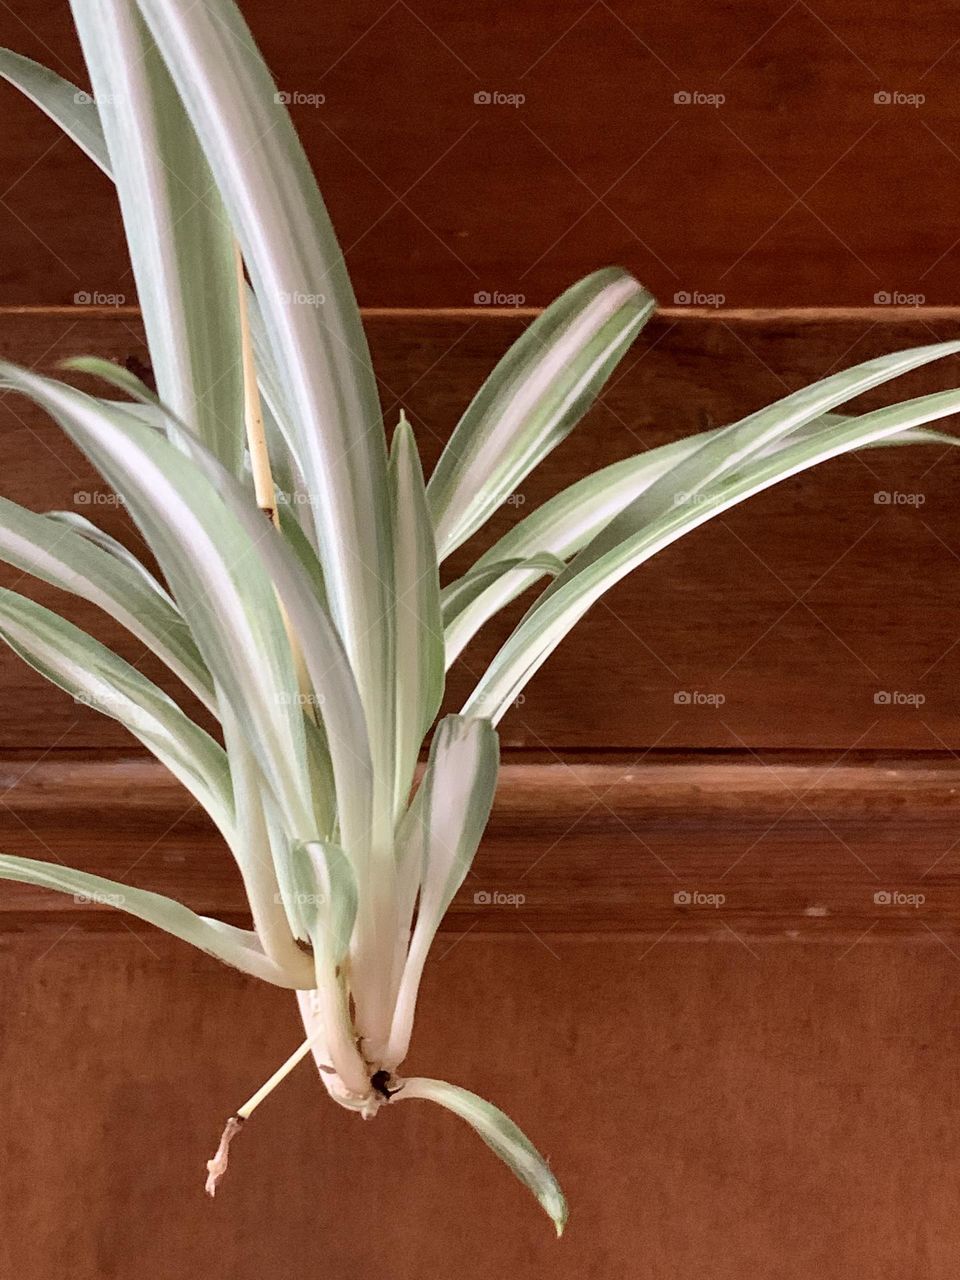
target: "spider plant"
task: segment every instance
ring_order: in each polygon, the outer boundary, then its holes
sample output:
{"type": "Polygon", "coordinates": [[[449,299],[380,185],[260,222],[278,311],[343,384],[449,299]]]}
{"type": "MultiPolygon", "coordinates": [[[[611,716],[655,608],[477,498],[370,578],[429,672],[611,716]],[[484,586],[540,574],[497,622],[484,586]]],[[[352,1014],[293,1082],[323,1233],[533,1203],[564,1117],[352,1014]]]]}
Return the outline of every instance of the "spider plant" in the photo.
{"type": "Polygon", "coordinates": [[[300,1059],[312,1054],[330,1096],[365,1117],[412,1098],[434,1101],[463,1117],[534,1193],[560,1232],[567,1216],[564,1198],[549,1166],[505,1114],[462,1087],[403,1074],[424,965],[441,919],[470,867],[491,809],[498,771],[498,722],[575,623],[618,580],[693,529],[775,483],[854,448],[945,439],[923,425],[960,410],[960,391],[945,391],[844,418],[834,409],[901,374],[960,351],[960,341],[922,347],[848,368],[729,425],[650,450],[586,477],[518,521],[463,574],[440,583],[442,561],[479,531],[537,464],[574,429],[653,310],[654,298],[624,270],[604,269],[575,284],[525,330],[469,404],[426,482],[411,426],[402,416],[388,444],[361,319],[328,216],[280,95],[233,0],[71,0],[93,93],[10,51],[0,54],[0,72],[56,120],[116,184],[156,381],[156,394],[112,363],[86,358],[72,364],[103,379],[101,396],[4,361],[0,383],[42,407],[115,489],[153,555],[159,576],[111,537],[75,513],[37,513],[0,499],[0,557],[20,570],[101,607],[158,656],[220,726],[211,736],[137,669],[67,620],[9,589],[0,595],[0,633],[10,647],[57,685],[122,723],[175,775],[210,816],[233,855],[249,901],[252,929],[199,916],[177,901],[55,864],[2,855],[0,877],[100,897],[251,976],[296,992],[306,1036],[298,1049],[229,1121],[207,1183],[215,1191],[233,1133],[300,1059]],[[437,722],[446,671],[490,617],[538,583],[545,584],[460,710],[437,722]],[[426,739],[430,752],[418,787],[414,771],[426,739]]]}

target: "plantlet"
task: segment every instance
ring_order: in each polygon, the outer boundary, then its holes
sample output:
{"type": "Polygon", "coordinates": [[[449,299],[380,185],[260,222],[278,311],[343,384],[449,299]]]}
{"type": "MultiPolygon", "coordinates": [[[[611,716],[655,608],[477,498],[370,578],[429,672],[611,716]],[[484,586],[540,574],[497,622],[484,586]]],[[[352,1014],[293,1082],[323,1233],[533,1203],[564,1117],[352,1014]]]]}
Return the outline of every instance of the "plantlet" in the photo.
{"type": "Polygon", "coordinates": [[[387,447],[373,370],[343,258],[288,114],[232,0],[72,0],[94,97],[16,53],[0,54],[0,73],[38,102],[116,182],[158,393],[113,364],[86,358],[71,363],[109,385],[103,397],[4,362],[0,384],[29,397],[56,421],[120,496],[158,563],[162,581],[112,538],[76,514],[39,514],[0,499],[0,557],[21,570],[100,606],[148,646],[218,722],[213,738],[135,668],[69,622],[11,590],[0,594],[0,634],[19,655],[63,689],[120,721],[169,768],[210,815],[235,858],[251,908],[251,930],[200,917],[178,902],[54,864],[2,855],[0,876],[74,893],[118,896],[124,910],[261,980],[296,991],[307,1038],[229,1122],[207,1184],[212,1194],[225,1168],[229,1139],[294,1065],[312,1053],[330,1096],[365,1117],[410,1098],[432,1100],[463,1116],[535,1194],[560,1231],[567,1212],[551,1169],[506,1115],[468,1091],[440,1081],[403,1077],[422,971],[441,919],[469,869],[491,810],[498,768],[497,724],[545,660],[598,598],[624,576],[697,526],[777,482],[847,451],[868,446],[949,439],[923,427],[960,409],[960,390],[933,394],[853,417],[836,417],[835,408],[903,373],[960,350],[960,341],[919,348],[849,368],[730,425],[645,452],[583,479],[519,521],[463,575],[441,585],[440,564],[476,533],[581,418],[654,308],[654,299],[624,271],[603,269],[572,287],[527,329],[477,393],[426,484],[411,427],[402,416],[387,447]],[[546,583],[458,713],[438,722],[446,670],[495,612],[546,578],[546,583]],[[415,789],[417,755],[430,736],[429,760],[415,789]]]}

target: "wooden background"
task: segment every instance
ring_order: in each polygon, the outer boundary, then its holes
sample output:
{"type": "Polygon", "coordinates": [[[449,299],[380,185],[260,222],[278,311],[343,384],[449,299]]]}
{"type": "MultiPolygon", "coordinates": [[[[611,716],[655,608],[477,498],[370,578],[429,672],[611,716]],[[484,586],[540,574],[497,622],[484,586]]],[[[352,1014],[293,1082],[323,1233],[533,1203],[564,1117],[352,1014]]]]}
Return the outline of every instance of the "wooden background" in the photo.
{"type": "MultiPolygon", "coordinates": [[[[226,1115],[288,1054],[299,1036],[292,1002],[119,915],[29,888],[0,885],[0,1276],[89,1280],[276,1280],[317,1276],[608,1277],[952,1280],[960,1241],[956,1130],[960,1119],[960,630],[960,451],[928,448],[846,458],[759,498],[672,548],[611,594],[540,674],[502,726],[506,763],[490,832],[429,964],[410,1068],[474,1087],[508,1109],[549,1156],[572,1201],[568,1235],[557,1245],[534,1203],[456,1119],[426,1107],[392,1109],[367,1126],[328,1104],[309,1067],[301,1067],[244,1133],[220,1198],[202,1198],[203,1167],[226,1115]]],[[[405,406],[429,464],[476,386],[537,306],[596,265],[623,262],[668,304],[625,361],[595,411],[497,520],[496,533],[574,477],[635,451],[744,413],[817,377],[885,351],[958,335],[958,281],[959,41],[949,6],[753,0],[740,5],[569,3],[452,7],[425,0],[285,9],[253,0],[246,7],[320,175],[367,317],[387,417],[405,406]],[[474,102],[475,93],[525,95],[522,105],[474,102]],[[718,106],[674,97],[723,94],[718,106]]],[[[187,799],[112,726],[0,654],[0,849],[80,865],[242,922],[242,900],[227,857],[187,799]]],[[[51,371],[63,356],[88,351],[141,365],[146,356],[110,186],[13,91],[0,90],[0,355],[51,371]],[[94,308],[76,295],[122,294],[125,306],[94,308]]],[[[59,432],[16,397],[0,396],[2,492],[37,509],[68,506],[129,537],[123,514],[59,432]]],[[[0,40],[81,80],[66,4],[0,6],[0,40]]],[[[451,685],[454,708],[503,633],[494,627],[469,650],[451,685]]],[[[82,605],[71,613],[155,677],[138,646],[82,605]]],[[[952,360],[902,380],[897,395],[958,384],[952,360]]],[[[0,581],[54,602],[7,570],[0,581]]]]}
{"type": "MultiPolygon", "coordinates": [[[[363,0],[324,6],[286,5],[280,20],[275,0],[249,0],[243,7],[285,94],[325,193],[363,304],[374,306],[471,306],[477,293],[503,292],[540,306],[584,272],[613,261],[631,268],[667,305],[677,293],[723,295],[728,306],[870,306],[876,294],[922,295],[929,304],[955,304],[960,276],[955,200],[960,166],[960,57],[954,8],[937,0],[749,0],[652,6],[637,0],[480,0],[464,7],[439,0],[363,0]],[[474,102],[476,93],[526,98],[520,106],[474,102]],[[717,107],[694,100],[694,94],[726,99],[717,107]]],[[[119,293],[134,301],[109,183],[29,105],[4,90],[0,164],[0,300],[12,303],[70,303],[76,293],[119,293]]],[[[84,73],[64,0],[20,0],[0,7],[0,40],[78,81],[84,73]]]]}

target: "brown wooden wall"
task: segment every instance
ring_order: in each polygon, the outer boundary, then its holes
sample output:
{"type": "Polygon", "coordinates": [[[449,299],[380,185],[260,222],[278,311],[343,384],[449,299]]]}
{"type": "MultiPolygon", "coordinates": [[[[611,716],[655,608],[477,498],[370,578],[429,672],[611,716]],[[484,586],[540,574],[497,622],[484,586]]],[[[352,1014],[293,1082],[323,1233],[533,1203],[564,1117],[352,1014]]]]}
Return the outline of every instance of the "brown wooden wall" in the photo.
{"type": "MultiPolygon", "coordinates": [[[[460,6],[440,0],[361,0],[321,7],[251,0],[243,6],[291,107],[323,187],[363,303],[371,306],[471,306],[476,294],[502,292],[542,305],[579,275],[612,261],[630,267],[668,304],[677,293],[723,295],[728,305],[870,305],[877,294],[922,295],[928,303],[955,303],[960,270],[956,217],[960,179],[960,59],[954,7],[935,0],[744,0],[740,3],[645,4],[640,0],[481,0],[460,6]],[[524,95],[522,106],[474,102],[477,94],[524,95]]],[[[68,303],[77,293],[133,293],[109,184],[10,88],[0,90],[0,303],[68,303]]],[[[0,41],[81,80],[83,71],[64,0],[21,0],[0,7],[0,41]]]]}
{"type": "MultiPolygon", "coordinates": [[[[504,1105],[550,1157],[572,1203],[562,1243],[530,1199],[458,1120],[426,1107],[395,1107],[367,1126],[329,1105],[309,1066],[300,1067],[245,1131],[217,1202],[202,1197],[203,1168],[224,1119],[298,1042],[294,1003],[119,915],[37,890],[0,883],[0,1277],[83,1280],[500,1277],[810,1280],[952,1280],[960,1241],[956,1129],[960,1119],[960,609],[960,452],[932,448],[858,455],[797,479],[699,531],[619,587],[543,670],[503,725],[506,762],[491,829],[429,963],[410,1069],[464,1083],[504,1105]]],[[[956,335],[960,137],[956,16],[949,5],[840,0],[653,6],[625,0],[454,6],[430,0],[287,7],[251,0],[245,6],[322,182],[367,318],[387,416],[405,406],[429,465],[479,381],[531,316],[483,301],[496,294],[539,306],[580,275],[610,261],[632,268],[665,303],[584,425],[517,494],[495,531],[586,470],[742,413],[860,358],[956,335]],[[474,101],[477,94],[524,95],[522,104],[474,101]]],[[[243,923],[242,895],[226,854],[180,790],[131,747],[125,735],[0,652],[0,850],[66,862],[179,897],[198,910],[243,923]]],[[[80,351],[141,363],[146,357],[110,185],[13,89],[0,88],[0,355],[45,369],[80,351]],[[98,310],[77,297],[121,295],[127,306],[98,310]]],[[[33,507],[70,506],[128,537],[123,514],[59,432],[20,400],[0,395],[0,491],[33,507]]],[[[83,81],[65,2],[0,4],[0,40],[83,81]]],[[[493,627],[467,653],[450,695],[455,708],[503,632],[493,627]]],[[[156,668],[115,628],[82,606],[71,613],[155,676],[156,668]]],[[[953,360],[903,380],[903,396],[958,384],[953,360]]],[[[64,603],[4,571],[0,583],[64,603]]]]}
{"type": "MultiPolygon", "coordinates": [[[[328,1104],[309,1066],[300,1067],[244,1132],[218,1200],[201,1196],[203,1168],[224,1119],[297,1043],[292,998],[242,978],[123,916],[33,888],[0,885],[0,1195],[0,1276],[110,1280],[207,1275],[213,1280],[286,1280],[293,1276],[464,1276],[656,1277],[952,1279],[959,1245],[955,1129],[960,1117],[960,891],[957,704],[960,511],[954,452],[929,448],[865,454],[788,483],[669,550],[621,586],[542,672],[504,725],[506,761],[490,832],[445,924],[429,967],[409,1069],[475,1087],[506,1107],[550,1157],[572,1201],[571,1224],[560,1244],[530,1198],[454,1117],[400,1105],[367,1126],[328,1104]],[[718,706],[675,701],[678,691],[723,694],[718,706]]],[[[224,850],[175,783],[131,748],[124,734],[0,655],[0,849],[78,866],[179,897],[198,910],[243,923],[240,889],[224,850]]],[[[592,415],[498,522],[498,530],[573,477],[641,448],[732,417],[859,358],[956,334],[958,316],[946,311],[703,314],[677,308],[653,322],[592,415]]],[[[429,462],[479,380],[530,316],[481,312],[367,315],[385,407],[406,406],[429,462]]],[[[130,533],[89,468],[24,401],[0,399],[0,466],[4,492],[38,509],[65,504],[130,533]]],[[[0,314],[0,353],[45,369],[78,350],[144,361],[137,315],[64,309],[0,314]]],[[[904,396],[956,383],[956,361],[905,379],[904,396]]],[[[479,641],[454,683],[459,698],[495,641],[479,641]]],[[[144,656],[108,624],[99,631],[135,662],[144,656]]]]}

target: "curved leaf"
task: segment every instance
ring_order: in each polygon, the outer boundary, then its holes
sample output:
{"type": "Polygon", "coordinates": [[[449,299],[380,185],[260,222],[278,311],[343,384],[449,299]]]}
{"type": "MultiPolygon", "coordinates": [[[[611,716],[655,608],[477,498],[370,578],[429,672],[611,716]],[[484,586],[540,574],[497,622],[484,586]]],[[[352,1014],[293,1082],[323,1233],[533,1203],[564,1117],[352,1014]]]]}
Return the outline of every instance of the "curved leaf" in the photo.
{"type": "Polygon", "coordinates": [[[960,411],[960,391],[952,391],[919,398],[820,429],[773,453],[758,456],[752,463],[708,489],[698,489],[695,501],[674,501],[660,516],[648,517],[643,494],[620,514],[539,598],[497,655],[464,707],[464,715],[488,715],[496,724],[519,693],[568,632],[599,597],[634,568],[699,525],[749,497],[798,472],[839,455],[895,435],[904,430],[960,411]]]}
{"type": "Polygon", "coordinates": [[[450,438],[429,481],[427,491],[441,561],[475,532],[496,510],[537,463],[569,434],[596,398],[602,386],[655,307],[654,298],[627,273],[611,268],[594,273],[569,289],[534,321],[501,361],[479,391],[450,438]]]}
{"type": "Polygon", "coordinates": [[[472,1092],[442,1081],[419,1077],[406,1079],[395,1100],[418,1099],[432,1101],[457,1114],[469,1124],[481,1138],[534,1195],[553,1222],[558,1236],[562,1235],[568,1216],[568,1209],[564,1195],[548,1164],[515,1123],[499,1109],[472,1092]]]}
{"type": "Polygon", "coordinates": [[[295,989],[299,985],[263,953],[255,934],[197,914],[175,900],[118,882],[71,868],[17,856],[0,854],[0,878],[35,885],[114,907],[146,922],[249,975],[283,988],[295,989]]]}

